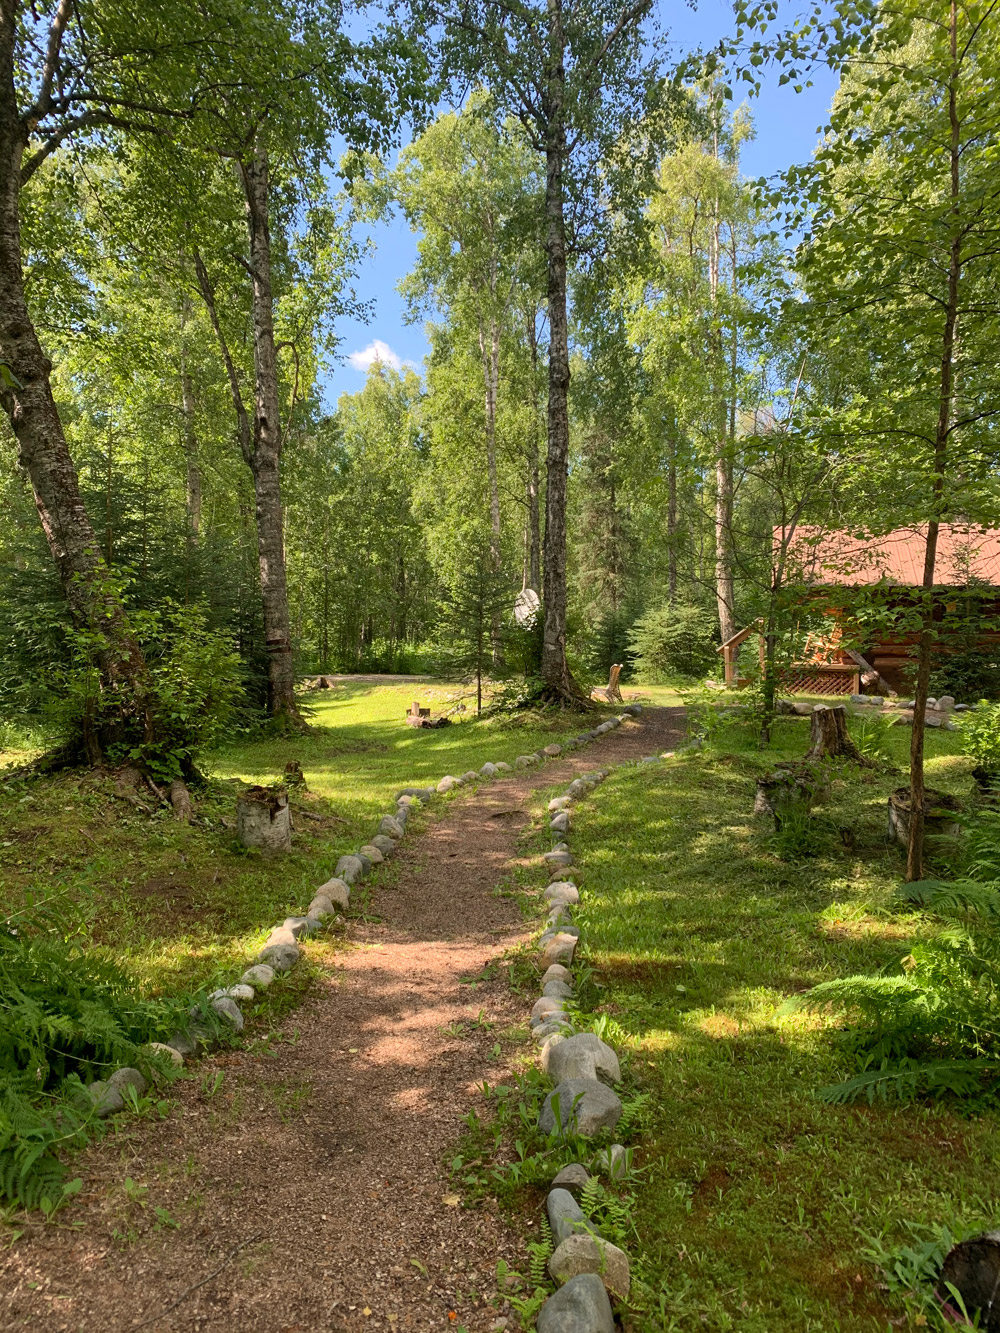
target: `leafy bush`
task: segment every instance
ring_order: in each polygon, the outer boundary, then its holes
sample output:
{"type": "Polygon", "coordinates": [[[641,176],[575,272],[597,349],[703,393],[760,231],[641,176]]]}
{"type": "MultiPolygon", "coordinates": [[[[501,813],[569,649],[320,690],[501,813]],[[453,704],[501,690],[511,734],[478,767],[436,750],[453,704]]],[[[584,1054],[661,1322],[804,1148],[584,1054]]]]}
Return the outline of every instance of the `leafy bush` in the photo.
{"type": "Polygon", "coordinates": [[[961,701],[970,701],[982,698],[1000,701],[1000,656],[994,649],[980,646],[970,646],[951,653],[942,654],[931,675],[930,682],[931,694],[937,697],[948,694],[961,701]]]}
{"type": "Polygon", "coordinates": [[[679,604],[650,611],[638,620],[629,635],[629,647],[633,657],[637,677],[645,683],[653,684],[698,679],[718,665],[716,646],[716,626],[714,617],[702,607],[679,604]]]}
{"type": "Polygon", "coordinates": [[[991,705],[983,701],[975,710],[963,716],[961,728],[961,745],[963,753],[975,760],[978,766],[989,771],[1000,771],[1000,704],[991,705]]]}

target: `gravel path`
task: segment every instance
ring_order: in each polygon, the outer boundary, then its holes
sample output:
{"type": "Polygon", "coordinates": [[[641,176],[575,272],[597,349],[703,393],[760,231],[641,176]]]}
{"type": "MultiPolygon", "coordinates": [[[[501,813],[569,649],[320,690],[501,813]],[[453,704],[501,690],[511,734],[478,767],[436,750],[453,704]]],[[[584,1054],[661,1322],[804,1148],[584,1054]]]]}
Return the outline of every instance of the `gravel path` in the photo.
{"type": "Polygon", "coordinates": [[[113,1137],[78,1159],[86,1187],[62,1226],[32,1227],[0,1260],[0,1328],[124,1333],[130,1329],[296,1333],[300,1330],[421,1330],[453,1328],[485,1333],[507,1314],[513,1330],[518,1318],[495,1304],[497,1259],[524,1268],[519,1232],[492,1206],[469,1211],[456,1205],[446,1165],[483,1078],[496,1083],[505,1069],[489,1058],[498,1028],[525,1021],[500,965],[504,952],[526,936],[515,901],[493,892],[517,861],[517,839],[534,789],[568,781],[579,772],[672,747],[679,738],[681,709],[649,709],[640,719],[553,763],[484,785],[477,795],[437,807],[427,832],[400,845],[395,886],[373,889],[370,912],[381,920],[350,922],[351,949],[322,952],[323,977],[266,1046],[207,1058],[175,1091],[181,1107],[164,1120],[123,1121],[113,1137]],[[123,1183],[127,1177],[148,1190],[140,1198],[123,1183]]]}

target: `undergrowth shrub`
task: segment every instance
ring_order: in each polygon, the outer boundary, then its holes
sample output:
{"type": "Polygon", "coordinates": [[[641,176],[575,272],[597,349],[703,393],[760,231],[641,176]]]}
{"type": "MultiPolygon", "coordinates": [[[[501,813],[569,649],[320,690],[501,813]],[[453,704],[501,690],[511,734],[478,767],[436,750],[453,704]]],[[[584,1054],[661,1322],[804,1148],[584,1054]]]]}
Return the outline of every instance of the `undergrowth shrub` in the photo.
{"type": "Polygon", "coordinates": [[[690,605],[677,604],[649,611],[637,621],[629,634],[629,647],[638,679],[647,684],[667,683],[678,680],[696,680],[714,669],[718,663],[716,648],[716,624],[714,616],[704,608],[690,605]]]}
{"type": "Polygon", "coordinates": [[[954,881],[928,880],[901,886],[898,900],[931,912],[945,923],[937,937],[916,944],[894,972],[856,975],[824,982],[786,1004],[786,1010],[826,1011],[842,1015],[850,1024],[843,1038],[860,1069],[852,1079],[820,1090],[819,1096],[833,1102],[895,1098],[942,1097],[995,1102],[1000,1094],[1000,940],[996,927],[1000,909],[1000,814],[988,811],[966,822],[965,877],[954,881]]]}
{"type": "Polygon", "coordinates": [[[162,1001],[143,996],[136,981],[121,967],[88,951],[79,924],[63,903],[38,903],[0,924],[0,1199],[31,1209],[58,1198],[65,1171],[59,1151],[81,1143],[94,1126],[88,1103],[81,1095],[81,1085],[122,1065],[150,1066],[139,1049],[144,1043],[169,1035],[182,1020],[188,1000],[162,1001]]]}

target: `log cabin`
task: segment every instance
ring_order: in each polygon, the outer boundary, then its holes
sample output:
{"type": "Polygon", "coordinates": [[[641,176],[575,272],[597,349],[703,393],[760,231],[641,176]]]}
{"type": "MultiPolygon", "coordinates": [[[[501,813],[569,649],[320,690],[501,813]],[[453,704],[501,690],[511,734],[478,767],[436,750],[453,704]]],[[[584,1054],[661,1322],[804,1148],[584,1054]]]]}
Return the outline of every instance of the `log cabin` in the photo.
{"type": "MultiPolygon", "coordinates": [[[[863,631],[851,615],[863,590],[877,595],[890,611],[911,605],[923,580],[926,528],[897,529],[878,537],[859,537],[851,533],[801,526],[789,546],[787,585],[803,587],[813,606],[827,617],[828,629],[807,636],[801,657],[783,674],[782,689],[787,692],[845,695],[861,690],[908,692],[908,670],[916,650],[916,632],[863,631]]],[[[934,580],[935,618],[941,621],[958,607],[960,595],[984,621],[974,640],[985,652],[1000,649],[1000,531],[956,523],[940,525],[934,580]]],[[[740,631],[718,650],[724,659],[726,684],[741,685],[736,663],[741,643],[761,630],[759,623],[740,631]]],[[[943,642],[935,648],[940,655],[951,650],[943,642]]]]}

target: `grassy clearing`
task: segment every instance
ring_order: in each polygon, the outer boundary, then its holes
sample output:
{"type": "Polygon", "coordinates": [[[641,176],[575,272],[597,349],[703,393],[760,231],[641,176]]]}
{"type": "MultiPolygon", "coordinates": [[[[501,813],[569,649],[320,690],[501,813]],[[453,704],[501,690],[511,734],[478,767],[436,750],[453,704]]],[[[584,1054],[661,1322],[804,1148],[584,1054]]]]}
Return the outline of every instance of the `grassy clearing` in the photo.
{"type": "MultiPolygon", "coordinates": [[[[652,1285],[634,1328],[665,1330],[739,1330],[743,1333],[872,1333],[894,1327],[935,1326],[930,1306],[903,1293],[944,1228],[962,1231],[996,1219],[999,1152],[994,1116],[962,1117],[938,1106],[826,1106],[812,1092],[853,1072],[849,1057],[824,1019],[778,1014],[786,998],[824,979],[897,965],[916,939],[939,930],[941,924],[892,903],[902,860],[884,841],[886,796],[899,783],[910,732],[896,727],[889,741],[897,772],[840,770],[815,818],[820,838],[812,856],[780,860],[771,822],[751,817],[755,775],[778,759],[802,757],[809,724],[779,721],[772,750],[759,756],[736,728],[716,736],[711,754],[687,753],[658,765],[618,769],[594,797],[576,807],[573,844],[584,870],[585,895],[579,914],[588,959],[602,985],[600,1009],[629,1038],[631,1076],[654,1097],[639,1161],[647,1172],[634,1215],[645,1253],[641,1271],[652,1285]],[[902,1278],[886,1277],[898,1259],[902,1278]]],[[[969,790],[969,763],[957,755],[957,737],[937,731],[928,735],[928,782],[961,795],[969,790]]]]}
{"type": "MultiPolygon", "coordinates": [[[[74,772],[26,783],[0,785],[0,911],[9,914],[57,894],[79,915],[81,932],[96,947],[123,962],[155,993],[189,990],[233,974],[259,945],[263,929],[309,902],[314,886],[332,874],[338,856],[367,840],[401,786],[423,783],[532,750],[582,729],[580,718],[531,715],[515,719],[476,719],[469,713],[451,727],[434,731],[408,729],[401,720],[413,697],[443,710],[461,691],[449,686],[355,684],[309,696],[312,730],[308,736],[242,741],[207,757],[208,788],[197,794],[197,820],[190,826],[178,825],[166,809],[150,817],[115,798],[113,781],[104,775],[74,772]],[[276,863],[246,852],[236,844],[233,830],[236,794],[248,782],[274,782],[292,758],[301,762],[311,790],[292,799],[299,812],[293,852],[276,863]]],[[[358,895],[358,909],[366,910],[364,891],[358,895]]],[[[0,762],[13,758],[0,750],[0,762]]]]}

